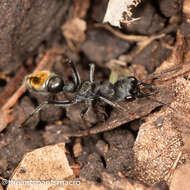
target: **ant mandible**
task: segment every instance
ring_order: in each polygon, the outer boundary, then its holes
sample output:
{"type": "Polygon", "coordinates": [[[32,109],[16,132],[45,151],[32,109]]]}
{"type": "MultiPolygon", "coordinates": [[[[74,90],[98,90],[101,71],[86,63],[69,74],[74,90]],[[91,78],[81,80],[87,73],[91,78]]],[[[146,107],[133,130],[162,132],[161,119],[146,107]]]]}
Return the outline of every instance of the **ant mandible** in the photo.
{"type": "MultiPolygon", "coordinates": [[[[44,94],[55,94],[61,92],[68,93],[72,93],[76,96],[71,100],[65,100],[61,101],[53,100],[48,100],[41,103],[25,120],[22,124],[23,125],[35,114],[41,110],[44,106],[48,104],[52,104],[56,106],[65,107],[71,106],[80,102],[84,102],[86,106],[82,113],[85,114],[90,106],[94,100],[99,100],[104,102],[112,106],[121,109],[126,110],[118,104],[108,99],[113,98],[117,101],[124,101],[130,99],[138,98],[144,96],[148,97],[153,94],[143,94],[140,90],[140,86],[144,86],[151,90],[157,88],[153,85],[138,81],[135,77],[131,76],[120,79],[115,83],[113,84],[108,81],[100,82],[95,81],[94,78],[95,65],[90,63],[90,69],[89,80],[81,82],[79,74],[74,64],[71,60],[67,60],[72,69],[73,73],[73,80],[65,84],[62,77],[54,73],[47,71],[42,71],[36,72],[26,76],[25,81],[26,86],[29,90],[44,94]]],[[[171,107],[167,104],[151,98],[151,100],[159,103],[168,107],[178,113],[175,109],[171,107]]]]}

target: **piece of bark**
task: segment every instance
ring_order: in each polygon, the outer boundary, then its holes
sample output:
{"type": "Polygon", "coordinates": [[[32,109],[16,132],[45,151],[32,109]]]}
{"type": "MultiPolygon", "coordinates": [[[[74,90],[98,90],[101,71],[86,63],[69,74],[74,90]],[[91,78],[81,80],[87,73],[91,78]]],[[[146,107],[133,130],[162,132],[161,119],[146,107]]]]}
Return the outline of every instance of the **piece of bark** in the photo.
{"type": "Polygon", "coordinates": [[[42,41],[47,39],[54,30],[59,26],[63,19],[66,15],[70,5],[70,1],[68,0],[63,1],[41,0],[36,1],[34,0],[26,0],[24,1],[20,0],[16,1],[6,0],[2,0],[0,3],[0,19],[0,27],[0,69],[8,71],[15,71],[19,64],[29,56],[38,46],[42,41]]]}

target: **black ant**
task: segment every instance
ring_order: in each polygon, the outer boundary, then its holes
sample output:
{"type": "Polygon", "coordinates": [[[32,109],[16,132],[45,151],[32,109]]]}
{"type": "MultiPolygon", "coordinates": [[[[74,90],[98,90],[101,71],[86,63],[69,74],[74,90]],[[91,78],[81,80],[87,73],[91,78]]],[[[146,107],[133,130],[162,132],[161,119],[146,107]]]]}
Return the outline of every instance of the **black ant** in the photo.
{"type": "MultiPolygon", "coordinates": [[[[115,83],[113,84],[108,81],[100,82],[94,81],[94,77],[95,65],[90,63],[90,69],[89,80],[81,82],[79,74],[73,62],[69,60],[68,62],[72,69],[73,73],[73,80],[65,84],[62,77],[54,73],[47,71],[40,71],[26,76],[25,81],[26,87],[30,90],[40,93],[46,93],[55,94],[61,92],[67,93],[69,92],[75,94],[75,97],[71,100],[65,100],[61,101],[53,100],[48,100],[41,103],[29,116],[23,123],[24,124],[35,114],[41,110],[46,104],[52,104],[56,106],[65,107],[73,105],[82,102],[84,102],[86,106],[82,113],[85,114],[93,101],[98,100],[102,101],[114,107],[124,110],[120,105],[110,100],[114,98],[117,101],[123,101],[131,99],[134,99],[142,97],[148,97],[153,94],[145,94],[141,92],[140,87],[141,85],[151,90],[157,90],[157,88],[153,85],[138,81],[135,77],[131,76],[120,79],[115,83]]],[[[175,111],[179,116],[179,113],[175,109],[171,107],[167,104],[154,99],[150,98],[151,100],[166,106],[175,111]]]]}

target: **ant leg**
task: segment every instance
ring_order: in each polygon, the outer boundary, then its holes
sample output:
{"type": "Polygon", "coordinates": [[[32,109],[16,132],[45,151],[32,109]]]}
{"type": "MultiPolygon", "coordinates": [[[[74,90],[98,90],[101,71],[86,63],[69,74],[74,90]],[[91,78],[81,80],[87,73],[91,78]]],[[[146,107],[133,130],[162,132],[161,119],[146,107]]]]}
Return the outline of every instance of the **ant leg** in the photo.
{"type": "Polygon", "coordinates": [[[120,108],[120,109],[125,111],[125,108],[124,108],[118,104],[117,103],[113,103],[113,102],[101,96],[99,96],[100,99],[113,107],[115,107],[120,108]]]}
{"type": "Polygon", "coordinates": [[[61,101],[51,100],[48,101],[48,104],[52,104],[56,106],[63,107],[67,107],[75,104],[79,102],[79,101],[76,100],[78,99],[74,99],[70,101],[68,100],[61,101]]]}
{"type": "Polygon", "coordinates": [[[153,73],[148,75],[149,76],[142,81],[144,81],[152,79],[155,79],[166,73],[178,70],[181,68],[181,65],[175,67],[174,68],[168,69],[164,71],[158,72],[153,73]]]}
{"type": "Polygon", "coordinates": [[[89,107],[85,107],[81,112],[81,116],[83,119],[84,115],[88,112],[89,107]]]}
{"type": "Polygon", "coordinates": [[[40,111],[47,103],[48,105],[48,101],[44,101],[44,102],[40,104],[40,105],[36,107],[34,111],[23,121],[21,125],[24,126],[29,119],[34,115],[40,111]]]}
{"type": "Polygon", "coordinates": [[[88,112],[89,108],[92,104],[92,102],[90,101],[85,101],[85,107],[82,111],[81,114],[82,119],[87,112],[88,112]]]}
{"type": "Polygon", "coordinates": [[[139,82],[138,85],[139,87],[141,85],[147,87],[148,89],[158,91],[158,88],[154,85],[142,82],[139,82]]]}
{"type": "Polygon", "coordinates": [[[95,65],[93,64],[89,64],[90,66],[90,82],[93,82],[94,81],[94,77],[95,65]]]}
{"type": "MultiPolygon", "coordinates": [[[[158,88],[154,85],[142,82],[139,82],[138,85],[141,85],[148,88],[149,90],[153,90],[155,91],[151,93],[147,93],[146,96],[151,96],[157,93],[158,92],[158,88]]],[[[142,96],[143,93],[140,93],[138,96],[140,96],[138,97],[142,96]]],[[[138,91],[138,93],[139,93],[139,92],[138,91]]],[[[144,95],[145,95],[145,94],[144,93],[144,95]]]]}
{"type": "Polygon", "coordinates": [[[91,105],[91,101],[87,101],[86,103],[85,101],[85,108],[81,111],[80,115],[83,122],[84,128],[84,129],[88,129],[89,127],[89,121],[85,118],[85,114],[88,112],[89,108],[91,105]]]}
{"type": "Polygon", "coordinates": [[[58,101],[50,100],[42,102],[31,114],[27,117],[21,125],[22,125],[22,126],[26,124],[26,123],[30,118],[41,110],[45,105],[50,104],[54,104],[52,105],[64,107],[70,106],[77,103],[76,99],[75,99],[72,101],[67,100],[63,101],[58,101]]]}
{"type": "Polygon", "coordinates": [[[73,72],[74,82],[76,86],[76,87],[80,85],[81,83],[80,76],[76,68],[76,67],[73,62],[72,62],[69,58],[68,63],[71,67],[73,72]]]}

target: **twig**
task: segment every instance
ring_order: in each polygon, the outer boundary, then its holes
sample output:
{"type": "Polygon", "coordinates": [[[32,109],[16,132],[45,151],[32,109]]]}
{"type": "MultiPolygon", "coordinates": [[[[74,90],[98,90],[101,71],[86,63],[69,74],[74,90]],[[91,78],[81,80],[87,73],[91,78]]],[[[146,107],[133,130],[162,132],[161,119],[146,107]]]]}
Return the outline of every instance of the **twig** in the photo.
{"type": "Polygon", "coordinates": [[[19,72],[16,72],[16,76],[9,82],[5,89],[0,95],[0,107],[4,106],[3,105],[7,100],[14,92],[18,86],[20,81],[23,80],[24,75],[26,74],[26,70],[25,70],[24,66],[20,66],[22,67],[17,71],[19,72]]]}
{"type": "Polygon", "coordinates": [[[124,34],[121,32],[114,29],[110,26],[106,24],[94,24],[93,26],[97,28],[104,28],[112,33],[116,36],[124,40],[135,42],[141,42],[145,41],[144,42],[148,41],[148,43],[150,43],[149,41],[153,41],[153,40],[161,38],[165,36],[165,34],[162,34],[150,36],[136,35],[130,35],[124,34]]]}
{"type": "Polygon", "coordinates": [[[157,39],[163,38],[165,35],[166,34],[161,34],[149,36],[137,35],[130,35],[124,34],[121,32],[114,29],[110,26],[107,24],[95,24],[94,27],[99,28],[104,28],[112,33],[116,36],[124,40],[130,41],[133,42],[137,42],[138,47],[134,52],[129,55],[131,58],[131,59],[137,55],[138,54],[153,41],[157,39]]]}

